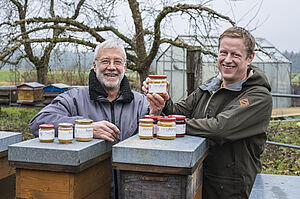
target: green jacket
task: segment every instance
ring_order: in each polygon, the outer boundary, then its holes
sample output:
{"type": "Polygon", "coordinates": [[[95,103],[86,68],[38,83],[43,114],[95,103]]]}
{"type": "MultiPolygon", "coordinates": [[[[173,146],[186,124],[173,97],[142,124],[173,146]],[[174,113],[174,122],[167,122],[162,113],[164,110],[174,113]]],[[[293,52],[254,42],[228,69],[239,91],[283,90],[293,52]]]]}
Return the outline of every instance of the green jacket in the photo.
{"type": "Polygon", "coordinates": [[[263,72],[256,67],[250,66],[248,69],[248,78],[220,89],[221,80],[219,76],[211,79],[197,89],[184,100],[174,104],[171,100],[167,101],[166,105],[163,111],[166,115],[173,114],[181,114],[187,116],[186,123],[186,134],[208,138],[209,146],[209,152],[203,164],[204,171],[203,190],[203,199],[213,199],[248,198],[257,173],[260,172],[261,166],[260,159],[260,155],[263,151],[266,138],[265,132],[268,126],[272,110],[272,98],[270,94],[271,89],[267,79],[263,72]]]}

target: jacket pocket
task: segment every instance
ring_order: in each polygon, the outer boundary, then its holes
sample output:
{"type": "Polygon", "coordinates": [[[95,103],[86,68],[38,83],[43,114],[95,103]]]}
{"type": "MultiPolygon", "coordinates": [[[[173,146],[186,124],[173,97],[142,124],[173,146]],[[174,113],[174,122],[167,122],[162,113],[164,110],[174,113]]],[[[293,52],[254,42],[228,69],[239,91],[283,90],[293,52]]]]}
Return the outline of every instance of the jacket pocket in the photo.
{"type": "Polygon", "coordinates": [[[208,174],[204,174],[203,187],[203,199],[246,199],[247,197],[245,194],[243,179],[230,177],[226,176],[216,176],[208,174]]]}

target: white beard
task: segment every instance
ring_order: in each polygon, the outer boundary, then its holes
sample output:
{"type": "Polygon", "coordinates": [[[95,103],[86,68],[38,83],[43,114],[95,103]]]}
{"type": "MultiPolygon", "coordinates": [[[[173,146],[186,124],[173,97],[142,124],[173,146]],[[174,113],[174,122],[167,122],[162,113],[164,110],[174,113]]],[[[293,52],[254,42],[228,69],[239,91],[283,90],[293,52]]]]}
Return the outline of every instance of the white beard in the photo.
{"type": "Polygon", "coordinates": [[[125,72],[124,68],[123,67],[123,71],[124,72],[120,73],[116,71],[110,71],[106,70],[103,72],[101,72],[99,67],[97,67],[96,70],[96,76],[101,85],[107,88],[108,89],[112,89],[117,88],[119,87],[122,80],[124,76],[125,72]],[[112,82],[113,81],[106,81],[105,76],[105,74],[111,74],[118,75],[119,77],[116,81],[112,82]]]}

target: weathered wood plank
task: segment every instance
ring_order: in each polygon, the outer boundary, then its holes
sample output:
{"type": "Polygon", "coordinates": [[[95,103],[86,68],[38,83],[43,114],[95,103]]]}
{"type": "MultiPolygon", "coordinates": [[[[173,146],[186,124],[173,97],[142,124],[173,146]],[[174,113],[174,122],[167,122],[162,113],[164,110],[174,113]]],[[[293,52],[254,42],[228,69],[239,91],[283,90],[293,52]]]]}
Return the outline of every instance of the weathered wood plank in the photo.
{"type": "Polygon", "coordinates": [[[8,163],[8,157],[6,156],[2,156],[4,157],[0,157],[0,179],[2,179],[14,174],[15,174],[15,168],[9,166],[8,163]]]}
{"type": "Polygon", "coordinates": [[[187,177],[186,184],[186,199],[201,199],[202,197],[202,193],[203,175],[203,164],[199,164],[195,170],[194,171],[192,175],[188,175],[187,177]]]}
{"type": "Polygon", "coordinates": [[[272,109],[272,113],[271,118],[282,117],[293,116],[300,115],[300,107],[291,107],[289,108],[280,108],[272,109]]]}
{"type": "Polygon", "coordinates": [[[185,190],[181,187],[184,176],[180,175],[159,174],[149,173],[138,172],[126,171],[121,171],[121,187],[120,194],[122,199],[152,199],[163,198],[182,199],[185,194],[185,190]]]}
{"type": "MultiPolygon", "coordinates": [[[[79,199],[87,197],[92,194],[90,193],[100,192],[102,192],[97,189],[107,189],[107,184],[109,185],[110,181],[110,172],[111,170],[110,159],[107,159],[90,168],[85,170],[82,172],[75,175],[74,176],[74,198],[79,199]]],[[[96,198],[109,198],[109,195],[98,195],[96,198]]],[[[107,191],[103,191],[103,193],[107,192],[107,194],[109,194],[109,187],[107,191]]]]}
{"type": "Polygon", "coordinates": [[[94,199],[92,198],[109,199],[110,177],[110,172],[111,168],[110,163],[110,159],[106,159],[97,164],[79,173],[68,173],[64,172],[44,171],[39,170],[19,169],[18,167],[17,171],[16,194],[17,198],[28,198],[65,199],[80,199],[87,198],[94,199]]]}
{"type": "Polygon", "coordinates": [[[160,173],[164,174],[165,173],[170,174],[187,175],[192,173],[192,169],[190,168],[171,167],[161,166],[146,165],[136,164],[118,163],[113,163],[113,168],[119,170],[134,171],[143,172],[156,173],[160,173]]]}
{"type": "Polygon", "coordinates": [[[16,198],[37,198],[58,199],[56,198],[65,199],[69,198],[70,187],[69,182],[70,184],[70,173],[55,172],[49,171],[25,170],[27,169],[17,169],[17,173],[16,176],[17,180],[16,189],[16,198]]]}
{"type": "Polygon", "coordinates": [[[15,198],[16,179],[16,178],[15,174],[14,174],[2,179],[0,179],[0,198],[3,199],[11,199],[15,198]]]}
{"type": "Polygon", "coordinates": [[[132,170],[120,170],[121,182],[120,194],[122,199],[125,198],[137,198],[150,199],[159,198],[202,199],[202,189],[203,177],[202,160],[197,164],[195,168],[188,170],[194,172],[191,174],[183,174],[182,168],[177,168],[180,170],[175,170],[175,168],[167,167],[162,167],[147,165],[125,165],[127,166],[121,165],[122,169],[130,168],[132,170]],[[139,169],[144,171],[147,166],[149,172],[140,172],[139,169]],[[167,170],[169,169],[173,170],[171,172],[167,170]],[[171,174],[170,173],[176,171],[171,174]]]}
{"type": "Polygon", "coordinates": [[[103,186],[97,189],[97,190],[86,197],[83,199],[109,199],[110,189],[110,182],[109,182],[105,184],[103,184],[103,186]]]}

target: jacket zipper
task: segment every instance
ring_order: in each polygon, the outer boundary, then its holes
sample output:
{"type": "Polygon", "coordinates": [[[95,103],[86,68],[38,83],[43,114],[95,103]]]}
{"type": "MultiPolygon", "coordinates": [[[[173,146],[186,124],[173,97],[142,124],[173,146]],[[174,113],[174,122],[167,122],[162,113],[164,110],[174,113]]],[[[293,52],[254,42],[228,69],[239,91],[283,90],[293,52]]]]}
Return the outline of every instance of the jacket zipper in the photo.
{"type": "Polygon", "coordinates": [[[111,108],[111,117],[112,121],[110,121],[114,124],[115,124],[115,120],[114,107],[114,103],[112,102],[110,102],[111,108]]]}
{"type": "MultiPolygon", "coordinates": [[[[113,170],[114,174],[115,188],[115,199],[117,199],[119,198],[118,195],[119,197],[118,193],[119,195],[118,191],[119,187],[118,186],[118,180],[117,175],[118,175],[116,170],[114,168],[113,170]]],[[[111,123],[115,124],[115,118],[114,107],[114,103],[112,102],[110,102],[111,112],[111,123]]]]}
{"type": "Polygon", "coordinates": [[[220,88],[214,92],[210,92],[212,93],[210,97],[209,98],[204,110],[206,120],[207,118],[208,120],[208,116],[209,116],[207,112],[207,109],[210,102],[212,98],[215,94],[217,92],[222,88],[220,88]]]}

